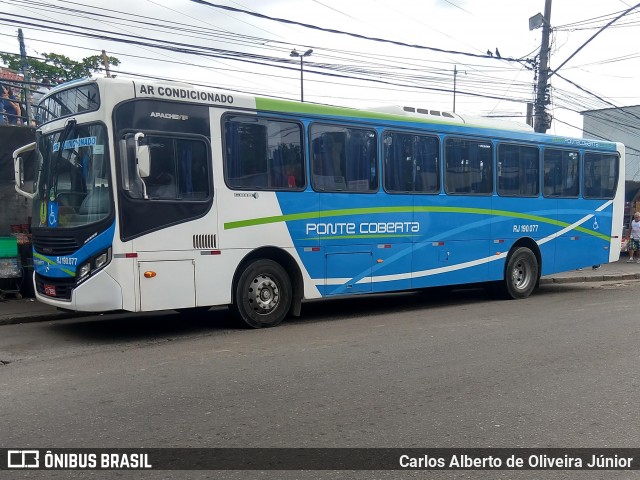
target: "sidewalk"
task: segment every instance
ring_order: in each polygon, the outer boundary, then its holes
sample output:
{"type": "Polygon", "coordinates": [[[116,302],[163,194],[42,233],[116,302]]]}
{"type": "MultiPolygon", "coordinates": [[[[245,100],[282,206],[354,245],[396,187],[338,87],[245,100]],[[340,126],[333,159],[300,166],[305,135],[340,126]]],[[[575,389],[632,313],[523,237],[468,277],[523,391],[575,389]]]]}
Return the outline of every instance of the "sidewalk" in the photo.
{"type": "MultiPolygon", "coordinates": [[[[640,264],[634,263],[626,263],[629,258],[625,255],[617,262],[603,265],[598,269],[587,268],[541,277],[541,285],[553,283],[563,284],[570,283],[633,280],[640,280],[640,264]]],[[[0,325],[64,319],[88,315],[85,313],[81,313],[65,311],[61,311],[54,307],[38,302],[33,299],[16,300],[9,294],[5,300],[0,300],[0,325]]]]}
{"type": "Polygon", "coordinates": [[[627,263],[628,257],[625,253],[618,262],[603,264],[600,269],[595,270],[589,267],[583,269],[554,274],[542,277],[540,282],[541,284],[556,283],[572,283],[627,280],[640,280],[640,264],[636,263],[627,263]]]}
{"type": "Polygon", "coordinates": [[[41,321],[55,320],[71,318],[74,316],[82,315],[75,312],[61,311],[56,308],[37,301],[32,298],[15,299],[10,295],[4,300],[0,300],[0,326],[3,325],[41,321]]]}

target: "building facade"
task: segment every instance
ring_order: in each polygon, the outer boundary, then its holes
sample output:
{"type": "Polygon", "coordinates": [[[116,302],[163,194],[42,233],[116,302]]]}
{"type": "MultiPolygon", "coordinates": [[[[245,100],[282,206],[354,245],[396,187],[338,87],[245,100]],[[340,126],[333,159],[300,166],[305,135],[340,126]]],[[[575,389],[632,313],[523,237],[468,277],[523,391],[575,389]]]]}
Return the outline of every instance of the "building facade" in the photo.
{"type": "Polygon", "coordinates": [[[583,116],[583,137],[622,142],[626,148],[626,181],[640,182],[640,105],[633,106],[595,110],[581,112],[583,116]]]}

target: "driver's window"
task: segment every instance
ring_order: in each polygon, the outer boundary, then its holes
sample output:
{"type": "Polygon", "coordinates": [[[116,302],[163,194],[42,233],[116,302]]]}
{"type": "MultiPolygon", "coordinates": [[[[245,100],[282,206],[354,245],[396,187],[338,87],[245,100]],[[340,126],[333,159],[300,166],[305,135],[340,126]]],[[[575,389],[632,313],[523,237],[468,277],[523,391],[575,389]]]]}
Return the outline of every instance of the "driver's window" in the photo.
{"type": "MultiPolygon", "coordinates": [[[[188,139],[145,134],[143,142],[149,147],[150,168],[149,175],[141,180],[136,173],[137,181],[143,180],[145,186],[147,198],[151,200],[203,200],[208,198],[210,194],[208,149],[205,142],[201,140],[188,139]]],[[[129,194],[135,198],[142,198],[142,192],[137,189],[129,188],[129,194]]],[[[131,169],[127,172],[131,176],[131,169]]]]}
{"type": "Polygon", "coordinates": [[[162,137],[148,137],[150,150],[151,166],[149,176],[144,179],[146,186],[147,194],[150,199],[176,199],[178,195],[177,182],[177,167],[175,147],[174,142],[170,139],[162,137]]]}

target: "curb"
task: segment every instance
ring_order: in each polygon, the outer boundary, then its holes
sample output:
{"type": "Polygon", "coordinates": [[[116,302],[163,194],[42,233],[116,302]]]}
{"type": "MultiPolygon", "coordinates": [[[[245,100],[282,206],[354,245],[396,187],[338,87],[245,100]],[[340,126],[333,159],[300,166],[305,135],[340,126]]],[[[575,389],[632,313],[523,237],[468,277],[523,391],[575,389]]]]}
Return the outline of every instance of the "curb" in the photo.
{"type": "Polygon", "coordinates": [[[601,275],[578,276],[568,277],[562,277],[540,278],[540,284],[565,284],[572,283],[595,282],[611,281],[630,280],[640,280],[640,273],[631,273],[633,274],[601,275]]]}
{"type": "Polygon", "coordinates": [[[85,312],[59,312],[55,313],[50,313],[34,314],[22,313],[12,317],[0,318],[0,326],[27,323],[43,322],[55,320],[62,320],[89,315],[91,313],[85,312]]]}
{"type": "MultiPolygon", "coordinates": [[[[99,315],[99,313],[89,312],[60,311],[58,312],[50,312],[38,314],[20,313],[12,317],[0,318],[0,326],[7,325],[52,321],[99,315]]],[[[588,275],[590,276],[582,275],[567,277],[548,277],[540,279],[540,285],[559,284],[566,284],[592,282],[623,281],[626,280],[640,280],[640,273],[631,273],[629,274],[612,274],[588,275]]]]}

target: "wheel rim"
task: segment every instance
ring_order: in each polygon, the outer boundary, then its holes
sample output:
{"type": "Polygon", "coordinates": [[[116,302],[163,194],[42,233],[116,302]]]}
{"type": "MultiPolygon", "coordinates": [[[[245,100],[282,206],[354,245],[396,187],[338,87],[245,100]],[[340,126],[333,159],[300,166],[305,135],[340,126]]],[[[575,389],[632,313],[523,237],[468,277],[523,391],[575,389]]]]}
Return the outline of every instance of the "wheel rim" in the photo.
{"type": "Polygon", "coordinates": [[[257,313],[261,315],[266,315],[276,309],[280,302],[280,291],[277,284],[269,275],[261,274],[254,278],[248,286],[247,297],[252,309],[257,313]]]}
{"type": "Polygon", "coordinates": [[[513,265],[512,276],[512,283],[514,287],[518,290],[526,290],[530,284],[532,276],[530,264],[524,259],[520,259],[513,265]]]}

